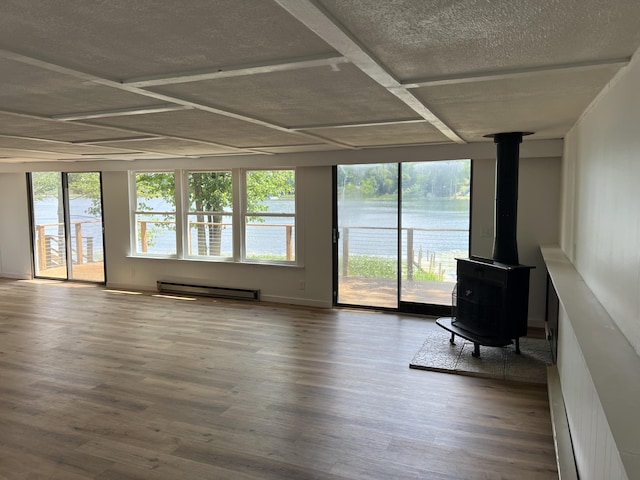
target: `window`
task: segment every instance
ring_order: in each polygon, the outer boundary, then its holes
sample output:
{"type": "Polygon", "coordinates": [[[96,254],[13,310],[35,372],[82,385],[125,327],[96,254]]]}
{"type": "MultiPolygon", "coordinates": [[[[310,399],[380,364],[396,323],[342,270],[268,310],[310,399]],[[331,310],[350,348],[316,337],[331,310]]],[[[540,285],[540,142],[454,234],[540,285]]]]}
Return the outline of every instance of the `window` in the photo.
{"type": "Polygon", "coordinates": [[[221,171],[219,172],[187,172],[188,183],[187,230],[187,256],[233,258],[233,229],[232,216],[233,192],[232,171],[221,171]]]}
{"type": "Polygon", "coordinates": [[[175,173],[165,172],[141,173],[135,173],[135,209],[134,213],[135,235],[135,253],[144,254],[170,256],[177,254],[176,230],[175,185],[175,173]]]}
{"type": "Polygon", "coordinates": [[[246,202],[247,210],[244,214],[245,238],[245,257],[252,260],[267,261],[295,261],[295,172],[291,170],[253,170],[246,172],[246,202]]]}
{"type": "Polygon", "coordinates": [[[234,169],[226,171],[136,172],[132,174],[133,211],[134,253],[142,255],[227,261],[290,264],[296,262],[296,170],[248,170],[234,169]]]}

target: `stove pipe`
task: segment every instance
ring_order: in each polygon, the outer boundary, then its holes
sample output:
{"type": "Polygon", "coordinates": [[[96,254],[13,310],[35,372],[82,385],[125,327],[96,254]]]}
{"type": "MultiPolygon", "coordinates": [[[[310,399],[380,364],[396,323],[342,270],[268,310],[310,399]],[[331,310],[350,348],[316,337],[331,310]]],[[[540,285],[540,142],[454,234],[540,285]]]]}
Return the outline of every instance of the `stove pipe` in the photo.
{"type": "Polygon", "coordinates": [[[497,146],[496,169],[496,198],[493,261],[509,265],[519,265],[517,246],[517,219],[519,148],[523,136],[531,134],[531,132],[508,132],[489,135],[485,136],[493,139],[497,146]]]}

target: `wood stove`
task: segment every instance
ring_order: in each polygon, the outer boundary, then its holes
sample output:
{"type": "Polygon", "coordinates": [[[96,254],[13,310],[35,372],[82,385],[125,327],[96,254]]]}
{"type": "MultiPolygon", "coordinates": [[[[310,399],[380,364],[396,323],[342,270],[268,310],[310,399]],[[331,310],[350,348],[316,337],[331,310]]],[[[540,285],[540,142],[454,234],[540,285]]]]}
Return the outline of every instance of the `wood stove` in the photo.
{"type": "Polygon", "coordinates": [[[457,335],[474,343],[473,356],[480,356],[480,345],[500,347],[515,343],[516,353],[520,353],[519,337],[527,335],[529,279],[531,267],[519,264],[516,238],[517,228],[518,175],[519,145],[527,132],[509,132],[489,135],[497,145],[496,174],[496,201],[494,246],[492,259],[473,257],[457,260],[457,282],[453,299],[454,303],[452,316],[437,319],[437,324],[451,332],[451,344],[457,335]]]}

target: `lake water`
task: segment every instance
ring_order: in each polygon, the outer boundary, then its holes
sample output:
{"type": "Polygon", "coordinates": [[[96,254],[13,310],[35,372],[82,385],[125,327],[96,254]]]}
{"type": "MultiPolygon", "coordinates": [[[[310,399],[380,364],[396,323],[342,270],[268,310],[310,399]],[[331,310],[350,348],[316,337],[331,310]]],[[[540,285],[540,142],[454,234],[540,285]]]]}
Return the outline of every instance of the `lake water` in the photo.
{"type": "MultiPolygon", "coordinates": [[[[455,277],[455,257],[468,257],[469,235],[469,201],[458,199],[403,199],[401,224],[402,222],[401,250],[403,259],[407,258],[408,237],[412,234],[414,262],[419,254],[425,262],[433,258],[436,267],[445,269],[445,277],[455,277]]],[[[348,236],[348,244],[349,254],[354,254],[396,257],[398,250],[398,237],[397,233],[398,215],[397,201],[367,200],[346,200],[339,201],[339,222],[342,240],[339,245],[339,254],[344,255],[345,232],[348,236]]]]}
{"type": "MultiPolygon", "coordinates": [[[[402,222],[402,251],[406,252],[407,228],[413,228],[413,243],[415,255],[421,252],[424,259],[435,253],[438,263],[444,263],[448,274],[456,256],[467,256],[469,240],[469,201],[453,199],[423,199],[417,200],[405,199],[403,203],[402,222]]],[[[397,254],[397,201],[347,199],[339,201],[339,226],[344,240],[344,229],[349,228],[349,254],[374,255],[393,257],[397,254]]],[[[254,227],[255,235],[259,235],[259,246],[255,249],[260,254],[285,255],[285,227],[254,227]]],[[[53,199],[44,199],[36,202],[36,224],[57,223],[57,201],[53,199]]],[[[169,253],[175,244],[175,231],[157,227],[152,246],[154,253],[169,253]]],[[[86,199],[71,199],[71,222],[97,220],[88,211],[92,201],[86,199]]],[[[271,212],[293,212],[294,202],[289,199],[270,199],[265,201],[271,212]]],[[[82,226],[84,236],[93,236],[96,245],[101,237],[101,225],[97,223],[87,223],[82,226]]],[[[232,247],[231,228],[225,228],[222,235],[222,253],[230,256],[232,247]]],[[[280,224],[293,222],[291,218],[279,217],[275,219],[266,219],[280,224]]],[[[339,248],[342,255],[343,242],[339,243],[339,248]]]]}
{"type": "MultiPolygon", "coordinates": [[[[72,239],[75,242],[76,231],[74,223],[81,223],[81,232],[84,242],[86,254],[87,241],[91,241],[93,248],[93,260],[102,260],[103,254],[102,219],[98,216],[88,212],[92,204],[91,200],[83,198],[75,198],[69,200],[69,214],[72,225],[71,231],[72,239]]],[[[34,216],[36,225],[45,225],[44,231],[47,236],[54,237],[58,237],[58,200],[55,198],[45,198],[35,202],[34,216]]],[[[54,240],[54,247],[58,249],[58,246],[54,240]]]]}

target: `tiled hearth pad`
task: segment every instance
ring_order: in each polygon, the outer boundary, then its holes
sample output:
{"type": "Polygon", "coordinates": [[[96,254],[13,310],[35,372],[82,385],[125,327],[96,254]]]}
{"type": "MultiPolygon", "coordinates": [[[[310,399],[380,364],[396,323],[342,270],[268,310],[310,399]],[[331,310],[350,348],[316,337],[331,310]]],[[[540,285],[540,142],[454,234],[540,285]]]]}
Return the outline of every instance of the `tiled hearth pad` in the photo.
{"type": "Polygon", "coordinates": [[[552,363],[552,358],[549,343],[543,339],[528,338],[524,337],[520,339],[520,354],[515,354],[515,345],[503,347],[492,347],[480,346],[480,358],[472,357],[473,343],[456,336],[454,345],[450,343],[451,334],[443,329],[434,328],[426,333],[426,338],[421,349],[416,353],[410,364],[412,368],[515,381],[535,383],[546,383],[546,366],[552,363]]]}

